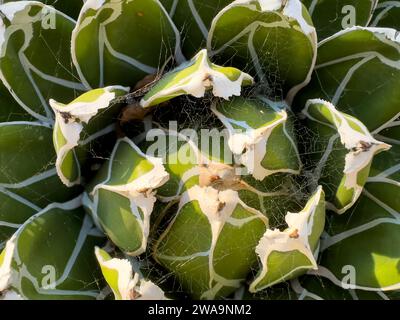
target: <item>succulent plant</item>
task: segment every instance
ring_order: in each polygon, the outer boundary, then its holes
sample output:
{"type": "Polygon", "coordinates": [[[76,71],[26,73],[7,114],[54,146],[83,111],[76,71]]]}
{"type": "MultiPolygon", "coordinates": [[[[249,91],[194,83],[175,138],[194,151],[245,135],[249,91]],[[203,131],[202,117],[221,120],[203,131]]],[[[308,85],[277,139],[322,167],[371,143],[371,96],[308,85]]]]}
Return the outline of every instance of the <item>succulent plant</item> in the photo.
{"type": "Polygon", "coordinates": [[[400,290],[400,146],[400,72],[399,1],[355,1],[245,0],[228,1],[166,0],[51,0],[45,1],[2,1],[0,11],[0,299],[114,299],[119,300],[218,299],[398,299],[400,290]]]}

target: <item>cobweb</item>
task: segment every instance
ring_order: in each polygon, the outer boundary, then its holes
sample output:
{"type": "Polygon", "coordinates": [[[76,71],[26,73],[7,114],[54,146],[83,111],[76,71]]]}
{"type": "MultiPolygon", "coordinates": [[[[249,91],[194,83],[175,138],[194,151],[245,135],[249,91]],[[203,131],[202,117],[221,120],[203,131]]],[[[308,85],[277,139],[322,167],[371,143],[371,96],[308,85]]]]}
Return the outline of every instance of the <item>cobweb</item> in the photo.
{"type": "MultiPolygon", "coordinates": [[[[302,120],[297,115],[294,117],[296,137],[298,144],[300,156],[303,164],[302,173],[298,176],[292,176],[289,183],[290,195],[284,204],[281,198],[275,202],[271,200],[271,206],[276,208],[272,214],[274,218],[273,227],[284,229],[286,225],[284,218],[289,209],[299,210],[303,207],[318,184],[318,180],[314,173],[315,163],[310,156],[321,153],[321,149],[326,142],[319,139],[314,132],[307,128],[302,120]]],[[[216,99],[208,93],[204,98],[198,99],[188,96],[183,96],[157,107],[152,114],[153,121],[167,128],[169,121],[178,121],[178,130],[189,128],[197,131],[201,129],[224,129],[223,125],[211,111],[210,106],[216,99]]],[[[152,248],[159,237],[171,222],[177,212],[178,206],[175,202],[168,209],[164,216],[160,220],[160,213],[153,211],[152,223],[157,222],[156,230],[153,229],[149,240],[147,252],[137,258],[141,267],[142,272],[173,297],[190,299],[189,293],[184,289],[174,273],[157,264],[152,255],[152,248]]],[[[265,68],[271,70],[268,78],[254,86],[244,89],[243,96],[249,96],[263,95],[274,101],[282,101],[284,97],[283,83],[278,79],[281,79],[275,62],[270,60],[265,68]]],[[[249,298],[266,298],[270,297],[275,299],[293,297],[294,293],[289,282],[285,282],[249,298]]],[[[137,121],[133,121],[127,126],[128,135],[133,138],[144,127],[137,121]]],[[[247,277],[247,283],[256,276],[260,266],[255,265],[247,277]]],[[[251,74],[255,72],[253,63],[249,62],[244,69],[251,74]]],[[[231,60],[218,63],[227,66],[232,65],[231,60]]],[[[233,299],[238,297],[234,294],[226,299],[233,299]]],[[[279,50],[276,45],[275,50],[279,50]]]]}
{"type": "MultiPolygon", "coordinates": [[[[152,116],[154,121],[168,128],[168,122],[175,120],[179,123],[178,129],[190,128],[195,130],[206,129],[224,129],[223,125],[209,108],[214,98],[208,93],[203,99],[198,99],[187,96],[179,97],[166,104],[156,108],[152,116]]],[[[320,152],[321,141],[315,140],[315,133],[309,131],[299,119],[295,119],[295,123],[300,154],[304,165],[302,176],[292,178],[290,202],[299,208],[303,206],[316,184],[313,174],[314,163],[309,160],[309,155],[315,152],[320,152]]],[[[172,272],[165,269],[154,261],[151,252],[155,242],[162,232],[169,225],[177,211],[177,203],[171,205],[167,213],[158,223],[157,229],[153,231],[149,240],[147,252],[136,259],[141,267],[141,271],[167,292],[179,298],[189,298],[189,296],[172,272]]],[[[86,173],[84,181],[90,181],[96,174],[101,165],[110,159],[110,155],[114,144],[115,138],[126,135],[132,138],[143,132],[145,127],[142,121],[133,120],[116,132],[106,136],[85,147],[90,155],[89,160],[81,170],[86,173]]],[[[263,94],[276,101],[282,100],[284,96],[282,85],[279,80],[281,78],[276,67],[276,62],[270,60],[264,68],[271,71],[266,80],[260,84],[243,90],[245,96],[253,96],[259,94],[263,94]]],[[[176,65],[174,59],[170,59],[163,63],[165,59],[159,54],[160,65],[158,77],[176,65]]],[[[283,228],[285,224],[283,219],[286,213],[285,206],[276,211],[276,227],[283,228]]],[[[274,288],[284,296],[293,294],[289,283],[284,283],[274,288]]],[[[141,96],[129,97],[124,101],[117,101],[123,105],[129,105],[139,101],[141,96]]],[[[38,199],[50,202],[55,200],[44,192],[37,195],[38,199]]],[[[249,74],[255,74],[254,64],[249,62],[243,66],[249,74]]],[[[277,297],[276,293],[266,290],[259,295],[265,297],[277,297]]],[[[247,280],[251,280],[256,274],[258,269],[255,265],[249,275],[247,280]]],[[[55,156],[51,162],[45,165],[42,171],[48,170],[55,162],[55,156]]],[[[223,65],[228,66],[232,64],[230,60],[237,57],[235,53],[229,61],[223,61],[223,65]]],[[[159,217],[156,211],[152,217],[153,224],[159,217]]],[[[275,207],[280,208],[282,202],[277,200],[275,207]]],[[[70,73],[74,75],[74,67],[71,62],[70,73]]],[[[20,153],[26,152],[26,148],[21,148],[20,153]]],[[[2,169],[2,174],[11,175],[2,169]]],[[[167,48],[171,53],[172,57],[173,48],[167,48]]],[[[129,85],[134,88],[137,83],[133,83],[129,85]]],[[[243,61],[251,61],[247,56],[243,61]]],[[[28,186],[29,192],[35,192],[28,186]]],[[[116,118],[117,124],[120,119],[116,118]]],[[[166,47],[168,43],[163,43],[166,47]]],[[[276,45],[275,50],[279,50],[276,45]]]]}

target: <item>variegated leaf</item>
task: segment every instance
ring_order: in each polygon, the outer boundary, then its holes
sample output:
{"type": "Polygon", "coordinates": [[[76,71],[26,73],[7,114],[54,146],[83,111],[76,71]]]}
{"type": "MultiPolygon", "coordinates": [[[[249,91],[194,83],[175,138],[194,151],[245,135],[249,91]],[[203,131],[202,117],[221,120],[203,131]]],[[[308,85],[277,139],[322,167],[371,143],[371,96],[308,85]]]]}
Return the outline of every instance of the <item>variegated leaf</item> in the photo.
{"type": "Polygon", "coordinates": [[[203,187],[195,186],[184,193],[180,201],[178,211],[174,218],[157,242],[154,249],[154,259],[175,275],[187,293],[195,298],[210,299],[225,297],[236,290],[244,280],[256,261],[255,248],[258,240],[265,231],[268,225],[268,219],[258,211],[249,207],[241,201],[237,192],[232,190],[219,191],[211,187],[203,187]]]}
{"type": "Polygon", "coordinates": [[[347,214],[339,217],[335,216],[331,217],[326,237],[321,244],[322,258],[320,267],[316,274],[327,278],[337,285],[346,288],[380,292],[384,291],[387,296],[400,289],[400,275],[399,271],[400,251],[399,243],[400,239],[400,204],[399,200],[400,184],[400,121],[396,121],[379,133],[379,138],[393,145],[391,150],[377,155],[374,159],[369,177],[359,200],[347,214]]]}
{"type": "Polygon", "coordinates": [[[288,115],[288,107],[284,102],[276,103],[264,98],[248,99],[239,97],[227,102],[222,102],[214,104],[212,108],[213,111],[229,131],[229,146],[233,153],[238,158],[238,162],[246,167],[249,173],[256,179],[262,181],[268,176],[278,173],[286,173],[299,174],[301,166],[293,131],[293,124],[288,115]]]}
{"type": "Polygon", "coordinates": [[[61,204],[54,203],[36,214],[23,224],[7,243],[5,248],[0,256],[0,290],[5,299],[18,297],[24,299],[95,299],[98,295],[103,286],[100,274],[93,251],[94,246],[104,243],[104,237],[94,226],[89,216],[85,215],[83,210],[80,206],[80,197],[67,203],[61,204]]]}
{"type": "Polygon", "coordinates": [[[75,196],[79,190],[75,188],[69,189],[62,184],[57,175],[55,164],[56,156],[52,147],[52,130],[48,126],[34,122],[12,122],[8,123],[0,123],[0,229],[0,247],[17,229],[22,224],[33,214],[39,211],[52,202],[64,202],[75,196]]]}
{"type": "Polygon", "coordinates": [[[212,20],[220,10],[233,1],[234,0],[210,0],[206,1],[202,0],[160,0],[181,33],[183,53],[188,57],[192,56],[206,44],[208,33],[212,20]]]}
{"type": "Polygon", "coordinates": [[[228,99],[232,96],[240,96],[242,86],[253,84],[253,78],[249,75],[235,68],[218,66],[212,63],[209,59],[206,50],[201,50],[192,60],[179,66],[178,68],[165,75],[144,97],[141,101],[142,107],[147,108],[161,103],[182,95],[191,95],[197,98],[204,97],[206,90],[211,90],[214,96],[228,99]]]}
{"type": "Polygon", "coordinates": [[[138,273],[134,273],[132,266],[129,260],[126,259],[112,258],[106,251],[96,247],[95,250],[96,257],[101,268],[103,275],[113,292],[116,300],[168,300],[165,296],[163,291],[156,285],[150,281],[145,280],[140,278],[138,273]]]}
{"type": "Polygon", "coordinates": [[[70,39],[75,23],[72,19],[51,7],[38,2],[30,1],[22,1],[18,2],[11,2],[0,5],[1,18],[0,23],[0,77],[17,102],[30,114],[41,121],[52,122],[53,115],[47,101],[52,98],[64,103],[71,101],[81,92],[85,90],[73,66],[70,51],[70,39]]]}
{"type": "Polygon", "coordinates": [[[139,255],[146,250],[148,237],[150,229],[150,218],[156,198],[155,191],[167,181],[169,177],[162,164],[162,159],[147,156],[130,140],[125,138],[118,141],[109,161],[105,164],[95,179],[88,188],[88,192],[85,198],[85,207],[93,217],[97,225],[101,227],[111,240],[123,251],[131,255],[139,255]]]}
{"type": "Polygon", "coordinates": [[[261,262],[261,268],[258,274],[249,287],[250,292],[256,292],[281,282],[295,278],[310,269],[317,269],[317,263],[314,254],[318,247],[320,237],[324,229],[325,221],[325,202],[324,193],[322,187],[318,187],[317,191],[313,194],[301,212],[297,213],[288,213],[285,218],[288,228],[283,231],[276,229],[272,230],[268,229],[260,241],[256,248],[256,252],[261,262]]]}
{"type": "Polygon", "coordinates": [[[400,1],[386,0],[380,0],[374,12],[374,15],[369,26],[374,27],[378,27],[393,28],[399,31],[400,27],[400,1]]]}
{"type": "Polygon", "coordinates": [[[327,195],[328,208],[342,214],[353,206],[361,194],[369,174],[371,163],[375,155],[383,151],[390,149],[390,145],[375,139],[361,121],[347,114],[340,112],[331,103],[321,100],[316,99],[308,101],[305,108],[302,113],[307,118],[307,125],[312,132],[315,141],[320,141],[316,146],[310,146],[308,151],[315,162],[316,166],[312,174],[312,179],[317,183],[322,185],[327,195]]]}
{"type": "MultiPolygon", "coordinates": [[[[36,0],[48,5],[49,5],[73,18],[77,18],[82,7],[85,1],[86,0],[36,0]]],[[[1,2],[5,3],[10,2],[16,2],[25,1],[23,0],[4,0],[1,2]]]]}
{"type": "Polygon", "coordinates": [[[216,57],[218,63],[224,64],[227,62],[257,77],[264,84],[266,95],[281,100],[286,98],[290,105],[295,94],[308,83],[315,63],[317,42],[316,33],[307,11],[299,0],[279,0],[275,1],[257,0],[237,0],[220,11],[213,21],[210,31],[207,46],[212,57],[216,57]]]}
{"type": "Polygon", "coordinates": [[[367,26],[371,19],[374,10],[379,0],[336,0],[332,1],[326,0],[301,0],[308,10],[315,26],[319,40],[325,39],[335,33],[344,29],[356,26],[367,26]]]}
{"type": "Polygon", "coordinates": [[[72,53],[75,64],[84,83],[89,87],[95,88],[118,84],[134,87],[136,83],[147,75],[157,73],[159,68],[169,59],[175,57],[180,63],[183,59],[180,47],[180,35],[163,7],[158,0],[137,0],[125,1],[103,0],[88,0],[84,4],[72,36],[72,53]]]}
{"type": "Polygon", "coordinates": [[[56,119],[53,134],[53,139],[54,145],[57,155],[56,167],[58,175],[65,185],[72,186],[81,183],[81,166],[89,159],[88,150],[84,150],[85,146],[95,139],[110,133],[114,128],[113,124],[120,110],[120,106],[117,104],[112,105],[112,101],[119,96],[126,94],[130,89],[118,86],[113,86],[89,91],[80,96],[68,104],[59,103],[50,99],[50,104],[56,116],[56,119]]]}
{"type": "Polygon", "coordinates": [[[370,28],[354,27],[337,33],[319,43],[317,62],[311,83],[296,98],[294,105],[298,110],[303,108],[308,99],[320,98],[331,102],[341,111],[351,115],[362,121],[373,134],[383,126],[399,116],[400,93],[398,89],[400,85],[400,43],[397,31],[393,29],[381,28],[370,28]]]}

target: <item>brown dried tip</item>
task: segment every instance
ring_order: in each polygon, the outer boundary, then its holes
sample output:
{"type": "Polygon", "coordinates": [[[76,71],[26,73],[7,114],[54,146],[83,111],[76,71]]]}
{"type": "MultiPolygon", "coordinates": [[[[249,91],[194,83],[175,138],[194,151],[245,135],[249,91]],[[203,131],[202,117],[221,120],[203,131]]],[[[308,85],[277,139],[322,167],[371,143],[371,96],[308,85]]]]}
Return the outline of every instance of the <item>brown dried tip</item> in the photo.
{"type": "Polygon", "coordinates": [[[226,203],[222,202],[221,201],[218,205],[218,212],[222,211],[225,207],[226,205],[226,203]]]}
{"type": "Polygon", "coordinates": [[[356,147],[353,148],[352,151],[357,154],[362,153],[360,152],[365,152],[369,151],[373,144],[374,143],[371,143],[363,141],[359,141],[356,147]]]}
{"type": "Polygon", "coordinates": [[[130,300],[135,300],[141,297],[140,293],[139,293],[133,289],[130,292],[130,300]]]}
{"type": "Polygon", "coordinates": [[[295,239],[299,238],[299,236],[298,229],[296,229],[288,236],[291,238],[295,239]]]}
{"type": "Polygon", "coordinates": [[[132,104],[127,106],[122,109],[120,117],[120,123],[123,124],[136,120],[143,120],[146,115],[148,111],[143,108],[142,107],[139,103],[135,103],[137,104],[132,104]]]}

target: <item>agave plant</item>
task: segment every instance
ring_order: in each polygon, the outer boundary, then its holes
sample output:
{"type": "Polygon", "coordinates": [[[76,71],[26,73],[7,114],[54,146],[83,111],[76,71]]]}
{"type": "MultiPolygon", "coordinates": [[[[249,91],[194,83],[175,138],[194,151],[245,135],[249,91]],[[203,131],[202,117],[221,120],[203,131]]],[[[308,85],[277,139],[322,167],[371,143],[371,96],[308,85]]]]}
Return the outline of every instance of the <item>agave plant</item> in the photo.
{"type": "Polygon", "coordinates": [[[400,119],[400,38],[396,29],[400,16],[400,1],[331,1],[267,0],[205,1],[149,0],[5,1],[0,6],[0,299],[115,299],[119,300],[186,299],[397,299],[400,291],[400,119]]]}

